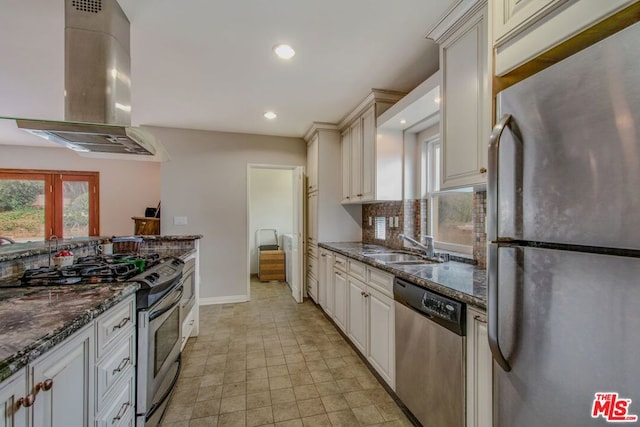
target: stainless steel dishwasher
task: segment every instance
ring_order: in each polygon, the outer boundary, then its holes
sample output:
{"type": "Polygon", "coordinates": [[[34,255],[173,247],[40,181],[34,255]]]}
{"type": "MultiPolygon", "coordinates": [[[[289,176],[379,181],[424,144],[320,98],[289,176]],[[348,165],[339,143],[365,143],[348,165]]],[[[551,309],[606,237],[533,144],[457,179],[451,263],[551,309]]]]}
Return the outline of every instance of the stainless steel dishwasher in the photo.
{"type": "Polygon", "coordinates": [[[464,386],[465,374],[464,368],[465,350],[465,305],[459,302],[422,288],[404,280],[396,278],[394,284],[396,346],[396,394],[424,427],[463,427],[465,423],[465,390],[464,386]]]}

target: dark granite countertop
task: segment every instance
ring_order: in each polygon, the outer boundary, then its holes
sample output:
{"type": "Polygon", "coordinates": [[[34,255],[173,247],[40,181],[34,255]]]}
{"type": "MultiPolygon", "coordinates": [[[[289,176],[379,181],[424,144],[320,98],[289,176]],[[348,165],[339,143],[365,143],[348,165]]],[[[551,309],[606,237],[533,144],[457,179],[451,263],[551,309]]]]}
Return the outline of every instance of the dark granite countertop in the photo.
{"type": "Polygon", "coordinates": [[[193,240],[198,240],[203,238],[203,235],[141,235],[145,240],[161,240],[172,241],[193,240]]]}
{"type": "MultiPolygon", "coordinates": [[[[48,241],[34,241],[0,246],[0,262],[14,260],[49,253],[50,246],[48,241]]],[[[52,251],[53,248],[71,250],[82,247],[101,244],[106,240],[113,237],[101,236],[87,237],[63,239],[59,239],[57,243],[54,240],[51,245],[52,251]]],[[[201,235],[160,235],[156,236],[135,236],[141,237],[146,241],[180,241],[197,240],[204,237],[201,235]]]]}
{"type": "Polygon", "coordinates": [[[135,283],[116,283],[96,285],[77,285],[42,287],[0,288],[0,381],[4,380],[64,340],[103,313],[130,295],[135,293],[139,285],[135,283]]]}
{"type": "Polygon", "coordinates": [[[423,287],[440,293],[444,295],[486,310],[486,271],[473,265],[454,261],[419,265],[392,265],[384,264],[362,254],[366,252],[383,252],[396,250],[379,245],[356,242],[335,242],[330,243],[319,243],[319,246],[357,260],[404,279],[423,287]]]}
{"type": "MultiPolygon", "coordinates": [[[[30,257],[32,256],[49,253],[49,242],[41,241],[26,242],[0,246],[0,262],[30,257]]],[[[59,250],[71,250],[82,247],[101,244],[108,237],[86,237],[82,238],[59,239],[56,245],[55,239],[51,245],[51,251],[55,248],[59,250]]]]}

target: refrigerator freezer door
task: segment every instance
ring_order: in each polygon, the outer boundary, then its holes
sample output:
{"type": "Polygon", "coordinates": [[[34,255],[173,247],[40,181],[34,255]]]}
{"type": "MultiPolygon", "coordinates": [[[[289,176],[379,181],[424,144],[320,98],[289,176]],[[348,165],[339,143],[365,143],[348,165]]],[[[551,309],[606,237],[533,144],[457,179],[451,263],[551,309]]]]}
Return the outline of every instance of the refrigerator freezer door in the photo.
{"type": "Polygon", "coordinates": [[[498,95],[499,115],[511,114],[513,119],[500,140],[497,214],[499,240],[521,240],[630,249],[640,249],[640,225],[638,218],[640,207],[640,98],[638,41],[640,37],[640,24],[636,24],[607,39],[505,90],[498,95]]]}
{"type": "Polygon", "coordinates": [[[607,424],[602,418],[593,419],[591,415],[595,392],[617,392],[621,398],[633,399],[628,413],[640,415],[640,371],[638,363],[640,351],[640,312],[638,305],[640,298],[640,259],[569,251],[498,246],[497,264],[498,284],[498,334],[500,347],[512,370],[507,373],[496,364],[494,368],[494,422],[496,427],[586,426],[607,424]]]}

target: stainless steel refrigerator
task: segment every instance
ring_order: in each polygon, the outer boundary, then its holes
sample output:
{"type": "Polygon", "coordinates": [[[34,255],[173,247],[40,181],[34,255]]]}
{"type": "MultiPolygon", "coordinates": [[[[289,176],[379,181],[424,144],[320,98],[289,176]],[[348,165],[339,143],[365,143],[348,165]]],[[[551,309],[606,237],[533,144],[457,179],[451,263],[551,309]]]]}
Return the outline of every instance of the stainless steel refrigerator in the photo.
{"type": "Polygon", "coordinates": [[[491,137],[488,186],[488,228],[489,243],[488,300],[489,341],[494,359],[494,393],[493,424],[497,427],[563,427],[605,426],[610,422],[633,421],[640,408],[640,24],[636,24],[498,93],[498,123],[491,137]]]}

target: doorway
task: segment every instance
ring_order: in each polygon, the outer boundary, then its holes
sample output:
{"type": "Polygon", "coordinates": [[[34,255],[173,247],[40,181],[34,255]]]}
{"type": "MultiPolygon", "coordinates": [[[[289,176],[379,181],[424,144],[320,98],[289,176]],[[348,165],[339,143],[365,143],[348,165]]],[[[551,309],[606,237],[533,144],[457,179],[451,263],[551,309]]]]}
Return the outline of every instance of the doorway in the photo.
{"type": "MultiPolygon", "coordinates": [[[[259,258],[258,241],[264,237],[257,237],[259,229],[276,229],[280,249],[284,250],[285,235],[289,235],[290,250],[286,261],[289,265],[287,281],[291,289],[292,297],[299,303],[303,302],[304,290],[302,277],[303,267],[303,259],[302,242],[304,229],[303,190],[304,166],[290,166],[255,164],[249,164],[247,172],[247,246],[249,255],[247,265],[247,297],[251,300],[251,276],[258,273],[259,267],[259,258]]],[[[272,242],[260,241],[259,243],[267,244],[272,242]]],[[[259,236],[265,236],[264,232],[259,236]]]]}

